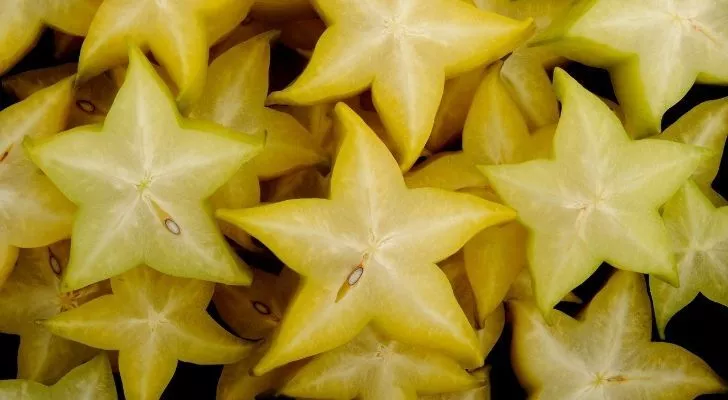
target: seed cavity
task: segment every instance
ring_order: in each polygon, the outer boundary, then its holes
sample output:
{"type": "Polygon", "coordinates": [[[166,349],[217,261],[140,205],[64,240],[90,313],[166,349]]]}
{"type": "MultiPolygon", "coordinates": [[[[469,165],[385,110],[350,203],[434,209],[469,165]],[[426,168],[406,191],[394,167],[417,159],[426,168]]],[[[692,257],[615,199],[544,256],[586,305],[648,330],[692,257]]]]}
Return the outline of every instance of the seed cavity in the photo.
{"type": "Polygon", "coordinates": [[[7,157],[12,149],[13,145],[10,145],[6,150],[6,151],[1,154],[0,155],[0,162],[4,161],[7,157]]]}
{"type": "Polygon", "coordinates": [[[179,225],[172,219],[168,217],[164,219],[164,224],[167,230],[171,233],[175,235],[179,235],[181,233],[181,229],[179,225]]]}
{"type": "Polygon", "coordinates": [[[95,113],[96,109],[96,108],[94,104],[89,101],[85,100],[78,100],[76,103],[77,107],[81,109],[83,111],[89,114],[95,113]]]}
{"type": "Polygon", "coordinates": [[[259,313],[263,315],[269,315],[271,314],[271,310],[269,306],[261,302],[257,301],[252,301],[253,308],[259,313]]]}
{"type": "Polygon", "coordinates": [[[56,275],[60,275],[62,271],[61,266],[59,261],[53,253],[49,251],[49,259],[48,261],[50,266],[52,270],[56,275]]]}
{"type": "Polygon", "coordinates": [[[336,302],[339,302],[349,291],[353,287],[358,283],[363,275],[364,271],[363,261],[355,267],[350,273],[345,281],[340,288],[337,294],[336,302]]]}
{"type": "Polygon", "coordinates": [[[364,271],[363,267],[359,266],[353,270],[350,274],[347,280],[347,283],[351,286],[355,285],[360,279],[362,276],[364,271]]]}

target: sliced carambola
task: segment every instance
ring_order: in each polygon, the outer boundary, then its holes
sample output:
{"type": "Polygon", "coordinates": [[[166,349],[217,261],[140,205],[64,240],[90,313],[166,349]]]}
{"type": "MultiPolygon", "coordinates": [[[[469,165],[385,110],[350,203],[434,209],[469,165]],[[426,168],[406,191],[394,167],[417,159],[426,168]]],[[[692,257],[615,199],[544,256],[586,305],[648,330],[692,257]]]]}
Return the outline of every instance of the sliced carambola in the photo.
{"type": "Polygon", "coordinates": [[[256,367],[256,373],[263,373],[277,366],[331,349],[352,339],[370,322],[399,340],[440,349],[473,367],[483,364],[477,338],[455,299],[445,276],[434,263],[452,255],[474,234],[487,226],[504,222],[516,217],[511,209],[465,194],[454,193],[438,189],[407,189],[396,162],[383,143],[349,107],[340,103],[336,108],[338,132],[343,139],[333,171],[330,199],[297,199],[243,210],[219,210],[218,216],[245,229],[268,247],[287,265],[305,278],[294,295],[281,326],[273,338],[271,349],[256,367]]]}
{"type": "Polygon", "coordinates": [[[535,39],[535,44],[541,44],[568,58],[593,66],[607,68],[610,72],[616,95],[625,113],[627,132],[638,138],[660,133],[663,114],[687,93],[694,83],[728,84],[728,71],[725,67],[728,63],[728,32],[723,28],[728,14],[728,7],[720,1],[593,0],[582,0],[575,4],[535,39]]]}
{"type": "Polygon", "coordinates": [[[281,390],[282,393],[293,397],[326,399],[333,398],[356,398],[364,400],[393,399],[415,399],[417,394],[428,394],[460,391],[475,388],[480,385],[477,379],[469,374],[453,360],[430,350],[416,347],[390,339],[369,326],[350,342],[333,350],[317,356],[297,371],[281,390]]]}
{"type": "MultiPolygon", "coordinates": [[[[108,112],[119,88],[110,70],[76,87],[75,94],[75,104],[70,109],[67,126],[69,128],[90,124],[101,123],[108,112]]],[[[58,82],[75,74],[78,65],[74,63],[63,64],[63,65],[28,71],[2,79],[2,87],[21,100],[42,89],[58,82]]]]}
{"type": "Polygon", "coordinates": [[[727,387],[704,361],[679,346],[663,342],[651,342],[651,317],[650,302],[643,277],[635,272],[617,271],[576,319],[556,309],[549,324],[534,305],[518,301],[511,303],[514,332],[513,336],[512,361],[519,380],[529,394],[544,400],[558,400],[570,398],[609,399],[633,399],[637,400],[660,399],[668,400],[691,399],[703,394],[725,391],[727,387]]]}
{"type": "Polygon", "coordinates": [[[520,221],[529,229],[528,258],[538,305],[545,314],[571,290],[583,282],[605,261],[620,269],[652,274],[673,284],[678,285],[678,275],[667,232],[658,212],[659,208],[682,186],[698,166],[706,151],[696,147],[662,140],[647,139],[636,141],[630,139],[614,113],[597,97],[582,87],[562,70],[555,71],[555,88],[562,102],[562,114],[554,139],[554,157],[511,165],[482,167],[499,196],[518,211],[520,221]]]}
{"type": "Polygon", "coordinates": [[[173,376],[179,360],[203,365],[232,363],[241,359],[250,352],[251,344],[234,336],[218,325],[205,310],[213,295],[214,283],[168,276],[147,267],[139,267],[111,279],[112,294],[103,296],[48,320],[43,324],[54,334],[94,347],[107,350],[119,350],[119,369],[127,399],[158,399],[173,376]]]}
{"type": "Polygon", "coordinates": [[[254,0],[189,0],[182,2],[171,2],[112,0],[104,0],[88,29],[88,34],[81,49],[79,64],[79,80],[84,81],[115,66],[124,64],[127,59],[129,44],[149,50],[168,73],[176,85],[176,96],[181,108],[186,109],[200,96],[206,77],[209,47],[244,20],[254,0]]]}
{"type": "Polygon", "coordinates": [[[666,326],[672,316],[692,301],[699,293],[716,302],[728,307],[728,291],[724,288],[728,287],[728,206],[716,208],[694,182],[690,181],[664,206],[663,216],[671,241],[671,248],[677,260],[680,286],[676,287],[650,277],[650,289],[654,305],[657,326],[660,336],[664,338],[666,326]]]}
{"type": "Polygon", "coordinates": [[[131,62],[124,82],[103,124],[79,127],[46,140],[28,141],[27,147],[34,161],[68,198],[79,206],[73,227],[70,263],[63,275],[64,290],[72,290],[106,279],[143,264],[172,275],[235,284],[249,284],[251,273],[235,258],[217,227],[206,199],[233,176],[243,163],[255,155],[262,148],[262,138],[232,131],[210,122],[189,120],[180,116],[170,93],[142,53],[137,48],[130,48],[131,62]]]}
{"type": "Polygon", "coordinates": [[[9,400],[33,400],[66,399],[116,400],[118,398],[108,357],[104,354],[100,354],[91,360],[79,366],[72,370],[51,387],[31,380],[20,379],[14,380],[0,380],[0,397],[9,400]]]}
{"type": "Polygon", "coordinates": [[[393,139],[394,151],[403,170],[409,169],[418,158],[429,137],[443,92],[446,78],[457,76],[502,57],[523,41],[531,32],[531,21],[520,22],[479,10],[463,2],[448,0],[430,0],[425,8],[418,1],[408,0],[376,7],[364,5],[357,0],[314,0],[313,5],[329,27],[318,42],[308,65],[300,77],[285,90],[271,94],[270,102],[303,105],[329,102],[350,97],[371,87],[373,100],[387,131],[393,139]],[[486,45],[473,45],[477,42],[486,45]]]}
{"type": "Polygon", "coordinates": [[[2,41],[0,45],[0,76],[8,70],[30,50],[40,36],[44,27],[49,26],[55,29],[78,36],[85,36],[96,11],[103,0],[59,0],[39,3],[34,0],[7,0],[0,3],[0,14],[3,20],[0,26],[0,37],[2,41]]]}
{"type": "Polygon", "coordinates": [[[20,335],[20,346],[18,352],[18,378],[31,380],[46,384],[52,384],[72,369],[93,357],[99,351],[83,345],[54,335],[38,322],[54,317],[60,313],[77,307],[110,291],[106,283],[95,284],[70,292],[63,292],[60,288],[60,277],[67,264],[70,245],[67,240],[50,246],[30,249],[22,249],[16,267],[0,290],[0,331],[20,335]]]}
{"type": "Polygon", "coordinates": [[[19,247],[38,247],[45,246],[70,236],[73,218],[74,206],[33,163],[27,156],[22,144],[24,138],[45,139],[64,129],[73,98],[73,78],[67,78],[30,96],[26,99],[0,111],[0,250],[0,262],[7,266],[6,261],[11,265],[15,250],[7,250],[8,246],[19,247]]]}

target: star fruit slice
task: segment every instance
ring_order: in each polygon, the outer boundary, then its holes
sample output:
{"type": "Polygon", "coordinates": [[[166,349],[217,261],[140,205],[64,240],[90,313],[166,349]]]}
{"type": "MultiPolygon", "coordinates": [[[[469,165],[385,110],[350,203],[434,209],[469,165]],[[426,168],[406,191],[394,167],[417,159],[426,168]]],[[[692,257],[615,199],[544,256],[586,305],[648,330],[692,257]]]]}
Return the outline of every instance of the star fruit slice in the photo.
{"type": "Polygon", "coordinates": [[[717,206],[728,205],[727,201],[710,187],[718,174],[728,134],[728,98],[714,100],[703,102],[689,111],[673,124],[655,138],[689,144],[705,148],[710,151],[709,156],[705,157],[691,177],[711,201],[717,206]]]}
{"type": "Polygon", "coordinates": [[[319,355],[298,370],[281,390],[282,394],[295,397],[327,399],[332,398],[371,400],[380,399],[417,399],[417,394],[429,394],[467,390],[479,386],[478,380],[467,373],[457,362],[438,353],[392,340],[372,328],[365,328],[357,337],[350,342],[331,351],[319,355]]]}
{"type": "Polygon", "coordinates": [[[201,94],[206,78],[209,48],[244,19],[254,0],[207,0],[165,1],[151,1],[105,0],[101,5],[88,30],[88,34],[82,46],[79,63],[79,80],[84,81],[126,61],[130,44],[151,52],[169,74],[176,85],[178,102],[182,109],[187,109],[201,94]]]}
{"type": "Polygon", "coordinates": [[[253,284],[248,287],[239,286],[217,285],[213,299],[214,304],[223,321],[239,336],[251,341],[258,341],[265,340],[279,324],[283,316],[287,303],[297,284],[298,277],[291,269],[284,268],[278,276],[259,270],[254,270],[253,284]]]}
{"type": "Polygon", "coordinates": [[[78,36],[85,36],[93,18],[102,0],[58,0],[46,2],[39,2],[35,0],[4,0],[0,5],[0,13],[4,22],[0,26],[0,37],[2,41],[0,48],[0,75],[4,74],[30,50],[40,36],[43,29],[46,25],[61,31],[78,36]]]}
{"type": "Polygon", "coordinates": [[[698,147],[661,140],[648,139],[636,141],[630,139],[615,114],[597,97],[586,90],[560,68],[555,73],[555,89],[562,102],[562,114],[554,139],[554,158],[546,160],[537,160],[511,165],[484,166],[483,170],[500,197],[519,212],[519,220],[529,229],[528,250],[529,267],[533,278],[535,296],[539,307],[545,315],[571,290],[583,282],[605,261],[620,269],[652,274],[674,285],[678,284],[677,268],[670,247],[669,236],[657,210],[687,181],[706,153],[698,147]]]}
{"type": "Polygon", "coordinates": [[[168,276],[147,267],[139,267],[111,279],[112,294],[100,297],[72,310],[60,314],[43,324],[56,335],[104,350],[119,350],[119,366],[126,399],[158,399],[173,376],[178,360],[203,365],[232,363],[241,359],[250,352],[251,345],[234,336],[218,325],[206,311],[214,290],[214,283],[168,276]]]}
{"type": "Polygon", "coordinates": [[[520,22],[482,11],[464,2],[448,0],[432,0],[425,6],[414,0],[361,2],[356,0],[314,0],[313,4],[328,27],[317,44],[310,62],[302,74],[285,90],[271,94],[268,100],[274,103],[305,105],[328,102],[346,98],[371,88],[373,101],[387,130],[394,140],[394,151],[403,170],[408,170],[418,158],[429,137],[442,96],[446,78],[454,77],[496,60],[509,52],[531,33],[531,21],[520,22]]]}
{"type": "Polygon", "coordinates": [[[370,128],[347,106],[341,103],[336,106],[337,132],[343,139],[333,171],[330,199],[297,199],[243,210],[218,210],[218,217],[239,226],[257,238],[287,265],[303,277],[272,343],[271,348],[254,371],[259,375],[288,362],[330,350],[351,340],[370,322],[398,340],[444,351],[471,367],[483,364],[476,337],[455,298],[445,276],[434,263],[453,255],[468,239],[483,228],[513,219],[515,215],[509,208],[468,195],[436,189],[407,189],[395,159],[370,128]]]}
{"type": "Polygon", "coordinates": [[[491,313],[487,314],[481,313],[477,306],[475,296],[466,272],[461,251],[439,264],[441,268],[448,278],[452,286],[456,297],[460,306],[463,310],[476,333],[481,345],[482,358],[486,358],[500,337],[504,328],[505,322],[505,309],[501,306],[494,309],[491,313]]]}
{"type": "Polygon", "coordinates": [[[520,381],[531,397],[545,400],[578,399],[596,399],[673,400],[696,398],[698,395],[726,391],[726,386],[704,361],[675,344],[651,341],[651,310],[643,276],[634,272],[617,271],[576,320],[560,311],[554,311],[551,324],[547,323],[538,309],[528,303],[511,302],[514,328],[512,354],[514,369],[520,381]]]}
{"type": "MultiPolygon", "coordinates": [[[[216,78],[208,80],[200,100],[193,106],[189,116],[192,118],[209,120],[229,128],[242,132],[266,132],[266,143],[264,149],[248,163],[260,179],[271,179],[300,168],[324,162],[326,158],[310,133],[293,116],[265,106],[268,89],[268,73],[270,61],[270,41],[278,37],[278,32],[270,31],[256,36],[230,49],[213,61],[209,68],[209,73],[216,78]]],[[[229,204],[227,208],[236,207],[229,204]]]]}
{"type": "Polygon", "coordinates": [[[728,32],[724,28],[724,22],[728,15],[728,10],[722,2],[708,1],[603,0],[584,0],[579,2],[535,39],[535,44],[548,46],[566,57],[592,66],[607,68],[610,73],[617,98],[625,113],[627,132],[637,138],[658,134],[661,130],[661,121],[664,113],[684,96],[694,83],[728,84],[728,71],[725,67],[728,62],[728,32]]]}
{"type": "MultiPolygon", "coordinates": [[[[73,98],[72,78],[68,78],[36,93],[24,100],[0,111],[0,249],[6,249],[10,246],[17,247],[36,247],[45,246],[68,237],[71,231],[74,209],[73,205],[33,163],[27,156],[22,145],[24,138],[41,139],[49,137],[64,129],[73,98]]],[[[10,260],[15,251],[1,250],[0,261],[10,260]]]]}
{"type": "Polygon", "coordinates": [[[66,399],[116,400],[118,398],[112,373],[108,358],[105,354],[100,354],[91,360],[75,368],[52,386],[47,386],[31,380],[20,379],[14,380],[0,380],[0,397],[9,400],[33,400],[66,399]]]}
{"type": "Polygon", "coordinates": [[[659,335],[664,338],[666,325],[676,313],[691,302],[699,293],[703,293],[707,298],[728,307],[728,294],[725,289],[728,284],[728,206],[716,208],[694,182],[690,181],[664,206],[663,215],[671,240],[673,251],[677,260],[680,279],[680,286],[676,288],[652,278],[650,280],[650,289],[654,305],[656,319],[659,335]]]}
{"type": "Polygon", "coordinates": [[[76,128],[49,140],[26,141],[28,150],[35,162],[69,199],[80,206],[73,227],[70,262],[63,275],[63,289],[71,290],[118,275],[143,263],[171,275],[235,284],[250,284],[251,274],[234,256],[217,227],[206,199],[231,178],[244,162],[256,154],[262,146],[262,138],[231,131],[210,122],[189,120],[181,117],[169,92],[142,53],[137,48],[130,48],[130,65],[124,82],[103,124],[76,128]]]}
{"type": "MultiPolygon", "coordinates": [[[[75,105],[71,107],[68,119],[67,127],[71,128],[84,125],[101,123],[107,115],[119,87],[109,72],[94,78],[76,87],[75,94],[75,105]]],[[[2,87],[21,100],[40,90],[75,74],[77,65],[73,63],[58,66],[28,71],[2,79],[2,87]]]]}
{"type": "Polygon", "coordinates": [[[72,369],[93,357],[99,351],[78,343],[55,336],[38,322],[53,317],[64,311],[72,309],[108,292],[108,285],[102,283],[93,285],[71,292],[61,292],[60,287],[60,276],[67,263],[70,246],[68,240],[45,247],[21,250],[17,265],[0,291],[0,332],[20,335],[20,345],[18,353],[18,378],[31,380],[45,384],[52,384],[72,369]]]}
{"type": "MultiPolygon", "coordinates": [[[[253,368],[260,358],[259,354],[254,355],[246,358],[234,364],[225,365],[222,371],[218,384],[216,392],[216,400],[229,400],[256,399],[258,396],[273,395],[279,391],[303,362],[294,362],[275,369],[262,375],[256,375],[252,373],[253,368]]],[[[256,348],[258,354],[265,349],[265,345],[261,344],[256,348]]]]}

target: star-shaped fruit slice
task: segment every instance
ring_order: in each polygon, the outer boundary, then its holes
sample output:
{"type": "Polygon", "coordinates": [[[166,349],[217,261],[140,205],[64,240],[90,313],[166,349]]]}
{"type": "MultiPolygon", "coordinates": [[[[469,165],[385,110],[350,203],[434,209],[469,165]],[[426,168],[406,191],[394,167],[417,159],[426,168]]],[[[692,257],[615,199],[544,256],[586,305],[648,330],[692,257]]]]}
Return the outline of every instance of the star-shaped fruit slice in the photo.
{"type": "Polygon", "coordinates": [[[728,294],[725,289],[728,283],[728,206],[716,208],[694,182],[690,181],[664,206],[663,217],[671,239],[673,251],[677,260],[680,286],[676,288],[654,278],[650,278],[650,287],[659,334],[664,338],[665,328],[671,317],[692,301],[700,292],[713,301],[728,306],[728,294]]]}
{"type": "Polygon", "coordinates": [[[72,370],[51,387],[34,381],[21,379],[15,380],[0,380],[0,397],[9,400],[33,400],[66,399],[116,400],[118,398],[108,357],[103,353],[72,370]]]}
{"type": "Polygon", "coordinates": [[[562,55],[589,65],[607,68],[610,72],[616,95],[625,113],[627,131],[636,138],[660,133],[663,114],[686,94],[694,83],[728,84],[728,33],[724,28],[724,22],[728,15],[728,10],[723,3],[710,0],[684,1],[627,0],[582,0],[538,36],[535,44],[547,45],[562,55]]]}
{"type": "MultiPolygon", "coordinates": [[[[526,120],[530,129],[535,130],[548,125],[556,123],[558,119],[558,103],[551,87],[551,82],[545,70],[562,63],[563,59],[547,48],[522,46],[514,51],[505,61],[502,70],[502,77],[514,100],[518,105],[526,120]]],[[[573,4],[575,0],[521,0],[517,1],[505,0],[479,0],[475,2],[480,8],[490,11],[515,19],[533,18],[538,33],[544,30],[573,4]]]]}
{"type": "Polygon", "coordinates": [[[690,110],[678,120],[655,138],[689,144],[705,148],[711,152],[705,157],[691,177],[708,198],[718,206],[728,205],[727,201],[710,187],[718,174],[728,134],[728,98],[703,102],[690,110]]]}
{"type": "Polygon", "coordinates": [[[61,31],[78,36],[85,36],[93,18],[102,0],[58,0],[40,3],[34,0],[7,0],[0,3],[0,13],[4,22],[0,26],[0,37],[2,41],[0,48],[0,75],[6,72],[32,48],[46,25],[61,31]]]}
{"type": "Polygon", "coordinates": [[[119,367],[126,396],[131,399],[158,399],[173,376],[178,360],[202,365],[231,363],[241,359],[251,350],[249,344],[234,336],[218,325],[206,311],[214,290],[214,283],[168,276],[147,267],[139,267],[111,279],[112,294],[100,297],[72,310],[63,313],[45,322],[45,326],[56,335],[104,350],[119,350],[119,367]]]}
{"type": "MultiPolygon", "coordinates": [[[[17,251],[9,247],[36,247],[45,246],[68,237],[71,232],[74,207],[46,176],[42,174],[25,153],[22,143],[25,137],[40,139],[49,137],[64,129],[73,98],[72,78],[69,78],[36,93],[24,100],[0,111],[0,265],[3,271],[12,266],[17,251]]],[[[1,275],[8,275],[5,271],[1,275]]]]}
{"type": "Polygon", "coordinates": [[[727,387],[705,362],[685,349],[670,343],[651,342],[651,310],[643,276],[634,272],[617,271],[576,319],[558,311],[554,311],[551,324],[547,323],[537,308],[526,302],[511,302],[514,327],[512,353],[514,369],[521,383],[531,397],[545,400],[578,399],[632,399],[636,400],[657,399],[692,399],[702,394],[721,392],[727,387]]]}
{"type": "Polygon", "coordinates": [[[697,147],[661,140],[649,139],[634,141],[630,139],[615,114],[597,97],[586,90],[560,68],[555,73],[555,89],[562,103],[562,114],[554,139],[554,158],[516,164],[482,167],[490,182],[504,201],[518,211],[520,221],[529,229],[528,258],[538,306],[545,314],[572,289],[586,280],[604,261],[618,268],[655,275],[677,286],[678,279],[675,261],[672,255],[667,231],[657,211],[686,181],[700,163],[705,151],[697,147]]]}
{"type": "Polygon", "coordinates": [[[103,124],[79,127],[48,140],[27,142],[27,147],[34,161],[71,201],[79,205],[73,227],[70,263],[62,276],[64,290],[73,290],[120,274],[143,263],[170,275],[237,284],[250,284],[250,273],[233,255],[217,227],[206,199],[231,178],[241,165],[261,148],[262,141],[260,137],[233,132],[210,122],[188,120],[180,116],[169,92],[139,49],[130,48],[130,65],[124,82],[103,124]]]}
{"type": "Polygon", "coordinates": [[[371,400],[380,399],[416,399],[418,394],[429,394],[467,390],[480,386],[478,380],[469,374],[455,361],[436,352],[416,347],[390,339],[368,326],[356,338],[344,345],[316,357],[298,370],[281,390],[282,394],[299,398],[326,399],[334,398],[371,400]]]}
{"type": "Polygon", "coordinates": [[[336,105],[337,132],[343,139],[335,164],[331,181],[330,199],[298,199],[242,210],[218,210],[217,216],[239,226],[261,241],[287,265],[304,277],[272,342],[271,348],[255,369],[256,373],[261,374],[288,362],[330,350],[351,340],[370,322],[397,340],[441,350],[474,368],[482,364],[477,340],[464,314],[459,308],[446,277],[434,263],[453,255],[468,239],[483,228],[513,219],[515,215],[509,208],[468,195],[436,189],[407,189],[395,159],[370,128],[344,103],[336,105]]]}
{"type": "Polygon", "coordinates": [[[201,99],[192,107],[190,118],[209,120],[229,128],[242,132],[266,132],[266,141],[264,149],[249,162],[255,173],[262,179],[271,179],[296,169],[327,161],[326,157],[315,141],[313,136],[291,115],[264,106],[268,92],[268,72],[270,61],[270,41],[278,36],[278,32],[271,31],[256,36],[228,50],[213,61],[209,68],[210,75],[216,77],[207,81],[201,99]]]}
{"type": "Polygon", "coordinates": [[[0,291],[0,331],[20,335],[20,344],[18,355],[18,378],[31,380],[46,384],[52,384],[72,369],[93,357],[98,351],[81,344],[55,336],[42,325],[37,323],[83,304],[108,292],[108,285],[96,284],[71,292],[61,292],[60,287],[60,276],[67,263],[69,248],[69,242],[65,241],[50,246],[30,249],[22,249],[15,268],[0,291]]]}
{"type": "Polygon", "coordinates": [[[151,52],[175,82],[177,90],[177,100],[183,110],[189,107],[200,95],[206,80],[209,47],[238,25],[244,19],[254,0],[206,0],[130,2],[126,0],[104,0],[88,29],[88,34],[81,49],[79,65],[79,80],[84,81],[126,61],[130,44],[151,52]]]}
{"type": "MultiPolygon", "coordinates": [[[[75,105],[71,107],[67,125],[70,128],[84,125],[101,123],[107,114],[118,90],[118,86],[110,73],[104,73],[78,86],[75,91],[75,105]]],[[[32,70],[2,79],[2,87],[19,99],[24,99],[36,92],[75,74],[77,65],[73,63],[58,66],[32,70]]]]}
{"type": "Polygon", "coordinates": [[[442,95],[446,78],[454,77],[500,58],[515,48],[531,31],[531,21],[520,22],[482,11],[464,2],[449,0],[430,0],[426,7],[414,0],[360,2],[356,0],[314,0],[313,4],[328,27],[317,44],[309,64],[299,78],[285,90],[271,94],[269,100],[274,103],[306,105],[331,101],[349,97],[371,87],[373,101],[394,144],[394,151],[403,169],[409,169],[419,156],[430,134],[442,95]]]}

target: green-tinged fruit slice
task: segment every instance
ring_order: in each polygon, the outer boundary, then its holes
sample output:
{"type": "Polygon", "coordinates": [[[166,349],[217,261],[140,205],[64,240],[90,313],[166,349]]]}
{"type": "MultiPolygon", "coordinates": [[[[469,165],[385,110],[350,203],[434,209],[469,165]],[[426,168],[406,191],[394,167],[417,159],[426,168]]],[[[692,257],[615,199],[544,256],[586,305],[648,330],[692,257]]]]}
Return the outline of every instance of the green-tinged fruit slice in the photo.
{"type": "Polygon", "coordinates": [[[233,176],[243,163],[255,155],[262,146],[261,138],[234,132],[212,123],[185,119],[178,112],[170,93],[142,53],[137,48],[130,48],[131,62],[124,82],[103,125],[79,127],[47,140],[26,140],[26,146],[33,160],[71,201],[79,205],[73,227],[70,263],[63,276],[63,289],[72,290],[118,275],[143,263],[171,275],[235,284],[250,284],[251,275],[234,256],[217,227],[206,199],[233,176]]]}
{"type": "Polygon", "coordinates": [[[650,279],[650,289],[654,305],[656,319],[659,335],[664,338],[666,325],[673,315],[692,301],[700,292],[713,301],[728,307],[728,228],[728,205],[717,209],[701,191],[696,183],[690,181],[664,206],[663,217],[670,236],[673,252],[677,260],[680,286],[676,288],[653,278],[650,279]]]}
{"type": "Polygon", "coordinates": [[[514,369],[522,385],[532,397],[544,400],[586,399],[674,400],[693,399],[700,395],[725,391],[727,387],[705,362],[686,350],[673,344],[661,342],[651,342],[651,310],[643,276],[634,272],[617,271],[576,320],[560,311],[554,311],[550,323],[546,322],[537,308],[527,303],[518,301],[511,303],[514,328],[512,354],[514,369]]]}
{"type": "Polygon", "coordinates": [[[108,356],[101,354],[96,357],[72,370],[52,386],[46,386],[31,380],[20,379],[16,380],[6,380],[0,381],[0,397],[5,400],[32,400],[79,399],[114,400],[118,398],[108,356]]]}
{"type": "MultiPolygon", "coordinates": [[[[73,78],[67,78],[30,96],[26,99],[0,111],[0,247],[36,247],[45,246],[70,236],[75,207],[32,162],[27,156],[22,145],[24,138],[41,139],[49,137],[64,129],[73,98],[73,78]]],[[[9,260],[12,253],[4,252],[3,262],[9,260]]]]}
{"type": "Polygon", "coordinates": [[[467,390],[479,386],[479,382],[454,361],[437,353],[392,340],[371,328],[366,328],[352,341],[340,347],[316,357],[298,370],[282,389],[282,393],[294,397],[327,399],[332,398],[371,400],[387,399],[398,400],[416,400],[418,394],[429,394],[467,390]]]}
{"type": "Polygon", "coordinates": [[[18,378],[31,380],[45,384],[52,384],[73,368],[92,358],[99,351],[86,346],[54,335],[38,322],[54,317],[60,313],[77,307],[110,291],[106,283],[93,284],[72,292],[64,292],[60,290],[60,275],[67,265],[70,246],[67,240],[47,247],[21,250],[17,265],[0,290],[0,332],[20,335],[20,345],[18,353],[18,378]]]}
{"type": "Polygon", "coordinates": [[[127,399],[158,399],[174,374],[178,360],[199,364],[225,364],[238,361],[249,353],[252,345],[234,336],[218,325],[205,310],[213,295],[214,283],[168,276],[147,267],[139,267],[111,279],[112,294],[100,297],[46,321],[44,325],[54,334],[94,347],[107,350],[119,350],[119,368],[127,399]]]}
{"type": "Polygon", "coordinates": [[[571,290],[584,281],[605,261],[618,268],[652,274],[677,286],[678,276],[667,232],[657,210],[686,182],[702,160],[705,151],[693,146],[652,139],[634,141],[629,138],[618,119],[601,100],[582,87],[562,70],[555,71],[555,88],[562,102],[563,110],[554,139],[554,158],[547,160],[536,160],[520,164],[483,167],[488,179],[505,203],[514,207],[519,213],[519,220],[529,229],[528,258],[538,306],[545,314],[571,290]]]}

